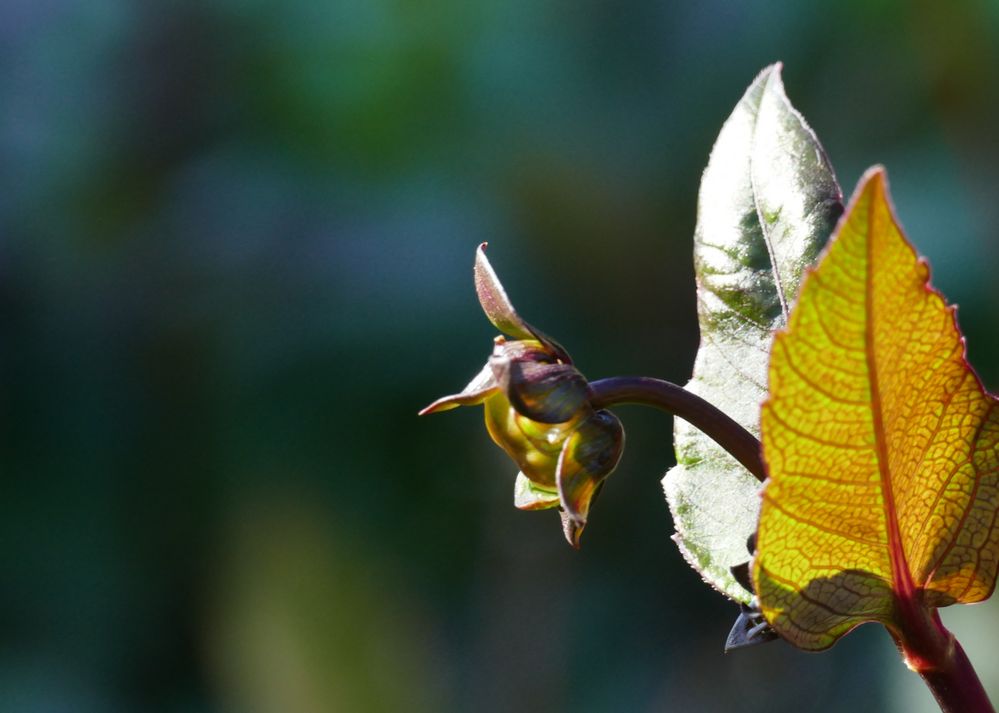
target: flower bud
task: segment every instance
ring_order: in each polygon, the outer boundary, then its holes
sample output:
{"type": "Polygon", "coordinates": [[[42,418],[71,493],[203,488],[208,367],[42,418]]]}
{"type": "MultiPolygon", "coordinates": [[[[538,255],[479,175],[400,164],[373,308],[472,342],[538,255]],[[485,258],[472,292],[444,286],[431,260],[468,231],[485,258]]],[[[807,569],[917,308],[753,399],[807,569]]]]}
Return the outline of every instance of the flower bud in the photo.
{"type": "Polygon", "coordinates": [[[484,243],[477,252],[474,272],[476,292],[486,317],[505,335],[494,339],[494,349],[484,369],[459,393],[438,399],[419,413],[428,414],[466,405],[483,404],[487,429],[493,441],[504,450],[519,468],[514,499],[516,507],[527,510],[559,507],[567,539],[576,548],[592,502],[604,480],[617,465],[623,449],[624,433],[619,420],[607,410],[593,410],[591,389],[562,346],[522,319],[516,312],[483,252],[484,243]]]}
{"type": "Polygon", "coordinates": [[[570,363],[556,362],[556,356],[541,343],[535,340],[513,341],[515,342],[498,341],[489,362],[496,380],[518,413],[536,422],[551,424],[564,423],[580,412],[589,399],[589,387],[583,375],[570,363]]]}
{"type": "Polygon", "coordinates": [[[560,424],[542,424],[522,416],[510,403],[504,394],[498,393],[485,402],[485,422],[492,440],[505,451],[518,466],[522,474],[535,484],[554,490],[556,486],[556,470],[563,443],[578,421],[578,416],[560,424]]]}

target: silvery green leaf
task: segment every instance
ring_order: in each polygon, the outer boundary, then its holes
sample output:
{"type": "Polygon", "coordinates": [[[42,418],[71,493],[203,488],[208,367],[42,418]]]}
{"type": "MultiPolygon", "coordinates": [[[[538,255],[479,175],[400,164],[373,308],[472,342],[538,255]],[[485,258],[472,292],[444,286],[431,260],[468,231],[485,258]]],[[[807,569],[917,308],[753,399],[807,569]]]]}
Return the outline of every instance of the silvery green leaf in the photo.
{"type": "MultiPolygon", "coordinates": [[[[781,64],[764,68],[748,89],[723,127],[713,149],[700,186],[694,253],[701,341],[691,381],[685,387],[714,404],[758,436],[760,405],[766,395],[767,368],[773,331],[784,326],[805,270],[815,259],[842,212],[842,194],[828,160],[814,133],[786,98],[780,76],[781,64]]],[[[736,601],[749,604],[754,596],[734,579],[729,568],[748,559],[747,538],[755,529],[759,510],[759,482],[718,445],[687,423],[677,418],[674,432],[677,465],[664,476],[663,484],[677,530],[674,538],[688,562],[713,586],[736,601]]]]}

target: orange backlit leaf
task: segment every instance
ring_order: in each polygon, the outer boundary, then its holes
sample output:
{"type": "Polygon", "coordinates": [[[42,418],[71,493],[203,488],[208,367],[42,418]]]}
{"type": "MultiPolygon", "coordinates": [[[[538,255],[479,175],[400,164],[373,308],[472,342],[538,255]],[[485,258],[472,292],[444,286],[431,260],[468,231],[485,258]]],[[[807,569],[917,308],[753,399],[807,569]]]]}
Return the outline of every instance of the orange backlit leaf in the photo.
{"type": "Polygon", "coordinates": [[[804,649],[823,650],[859,623],[876,620],[895,633],[905,628],[907,611],[984,600],[994,589],[999,553],[999,408],[966,361],[964,343],[951,308],[929,284],[929,268],[906,240],[892,211],[884,171],[875,167],[864,176],[819,266],[806,277],[787,329],[774,340],[769,370],[769,397],[761,413],[762,445],[769,476],[763,495],[753,575],[761,609],[773,628],[792,643],[804,649]]]}

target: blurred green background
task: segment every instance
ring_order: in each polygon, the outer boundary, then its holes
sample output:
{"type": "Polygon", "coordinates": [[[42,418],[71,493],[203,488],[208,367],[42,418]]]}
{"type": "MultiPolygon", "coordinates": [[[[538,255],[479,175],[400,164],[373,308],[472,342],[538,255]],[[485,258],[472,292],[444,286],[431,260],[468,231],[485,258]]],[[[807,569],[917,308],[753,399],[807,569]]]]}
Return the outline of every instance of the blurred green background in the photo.
{"type": "MultiPolygon", "coordinates": [[[[779,643],[725,656],[721,645],[737,611],[681,561],[658,480],[672,461],[669,418],[623,408],[630,447],[596,507],[579,553],[564,545],[555,513],[522,513],[512,508],[513,467],[489,441],[476,410],[417,420],[417,408],[464,385],[483,363],[494,332],[479,311],[470,282],[474,246],[483,241],[522,314],[563,341],[589,377],[642,373],[685,382],[697,344],[690,248],[699,176],[721,124],[759,68],[783,59],[787,92],[823,140],[847,195],[868,164],[886,163],[902,220],[960,314],[973,362],[991,389],[999,389],[999,138],[999,2],[729,2],[482,0],[237,1],[5,0],[0,6],[0,305],[4,385],[0,517],[0,710],[21,712],[308,713],[324,711],[932,711],[932,699],[877,627],[863,627],[824,655],[805,655],[779,643]]],[[[944,614],[999,699],[999,606],[986,604],[944,614]]]]}

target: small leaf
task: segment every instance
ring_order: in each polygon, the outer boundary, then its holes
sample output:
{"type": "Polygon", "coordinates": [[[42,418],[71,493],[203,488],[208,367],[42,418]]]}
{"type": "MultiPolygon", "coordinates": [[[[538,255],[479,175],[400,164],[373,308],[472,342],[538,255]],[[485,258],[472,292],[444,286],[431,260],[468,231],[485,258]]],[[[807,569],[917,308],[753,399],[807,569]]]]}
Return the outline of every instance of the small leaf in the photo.
{"type": "MultiPolygon", "coordinates": [[[[815,135],[785,96],[778,63],[767,68],[755,79],[721,130],[701,182],[694,250],[701,343],[687,389],[724,408],[729,415],[756,435],[759,431],[759,405],[766,396],[766,370],[773,330],[784,326],[804,269],[813,261],[842,211],[841,194],[832,169],[815,135]]],[[[753,595],[733,579],[729,568],[747,560],[745,541],[757,525],[759,482],[713,441],[679,418],[675,425],[676,466],[666,474],[663,484],[677,530],[675,538],[686,559],[710,584],[738,602],[750,603],[753,595]]]]}
{"type": "Polygon", "coordinates": [[[726,653],[738,649],[754,646],[776,640],[778,636],[768,624],[760,611],[742,603],[739,615],[727,638],[724,649],[726,653]]]}
{"type": "Polygon", "coordinates": [[[556,473],[556,482],[563,509],[581,528],[586,523],[591,502],[600,485],[617,466],[624,449],[624,431],[620,421],[611,411],[602,410],[590,413],[566,439],[559,457],[556,473]]]}
{"type": "Polygon", "coordinates": [[[485,254],[486,243],[482,243],[477,250],[474,268],[474,284],[481,306],[487,317],[500,332],[512,337],[525,340],[534,338],[533,333],[527,324],[518,315],[485,254]]]}
{"type": "Polygon", "coordinates": [[[563,363],[571,363],[571,359],[563,347],[539,330],[531,326],[518,315],[507,295],[497,275],[485,255],[486,243],[481,243],[477,250],[474,268],[474,284],[481,307],[489,320],[502,333],[520,340],[529,340],[536,339],[541,342],[563,363]]]}
{"type": "Polygon", "coordinates": [[[459,394],[451,395],[440,398],[420,411],[418,415],[424,415],[446,411],[462,406],[480,404],[491,395],[499,390],[499,384],[494,376],[494,370],[491,364],[487,363],[485,367],[479,372],[459,394]]]}
{"type": "Polygon", "coordinates": [[[517,476],[514,491],[514,506],[523,510],[537,510],[554,508],[560,506],[560,499],[557,492],[537,485],[521,472],[517,476]]]}
{"type": "Polygon", "coordinates": [[[964,343],[952,309],[929,284],[929,268],[903,236],[890,205],[883,169],[873,169],[863,179],[819,267],[807,277],[786,332],[775,338],[769,370],[770,396],[762,411],[762,444],[770,478],[764,490],[753,575],[762,611],[775,630],[798,647],[820,651],[861,622],[878,621],[898,635],[913,611],[988,598],[994,588],[999,553],[999,408],[966,361],[964,343]]]}

